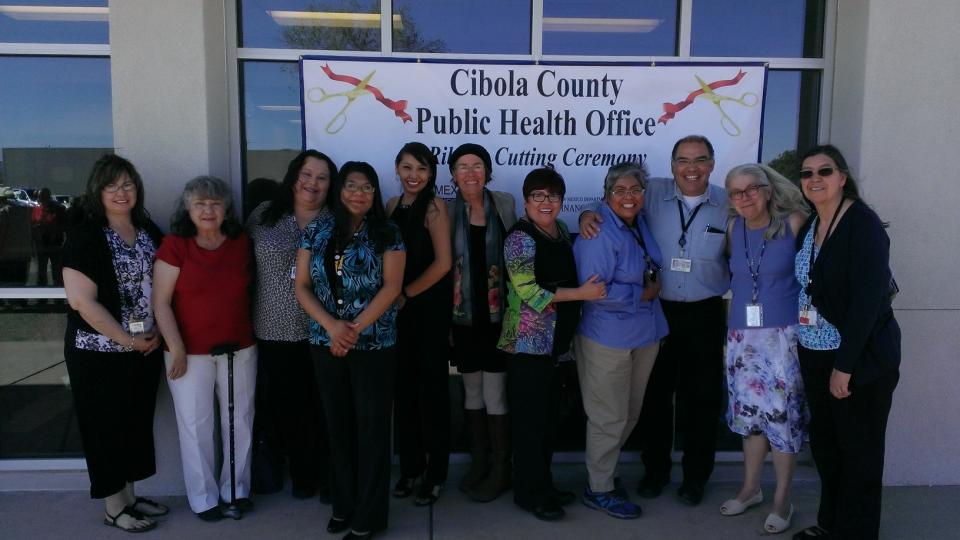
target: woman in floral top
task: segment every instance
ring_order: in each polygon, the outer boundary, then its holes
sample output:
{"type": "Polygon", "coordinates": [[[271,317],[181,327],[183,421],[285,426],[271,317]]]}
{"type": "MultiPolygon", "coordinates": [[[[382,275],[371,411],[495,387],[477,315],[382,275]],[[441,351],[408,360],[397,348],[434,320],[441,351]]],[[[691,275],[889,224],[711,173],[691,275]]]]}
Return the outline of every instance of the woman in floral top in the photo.
{"type": "Polygon", "coordinates": [[[561,505],[574,501],[573,493],[559,491],[553,486],[550,471],[551,441],[556,405],[555,387],[557,358],[569,350],[574,331],[579,321],[581,301],[599,299],[605,295],[605,286],[594,275],[579,286],[571,239],[565,225],[557,220],[566,187],[561,176],[551,168],[541,168],[528,173],[523,185],[525,216],[513,226],[504,242],[504,258],[508,281],[507,307],[498,348],[507,353],[507,392],[511,410],[515,468],[514,501],[540,520],[557,520],[565,515],[561,505]]]}

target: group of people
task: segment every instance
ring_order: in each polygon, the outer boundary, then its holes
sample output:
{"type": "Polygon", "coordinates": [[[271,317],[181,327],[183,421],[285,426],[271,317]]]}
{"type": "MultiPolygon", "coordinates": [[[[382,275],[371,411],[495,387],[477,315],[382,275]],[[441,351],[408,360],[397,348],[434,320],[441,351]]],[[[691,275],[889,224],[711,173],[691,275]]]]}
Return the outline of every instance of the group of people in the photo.
{"type": "Polygon", "coordinates": [[[511,194],[491,190],[493,163],[483,146],[464,143],[447,160],[458,195],[449,203],[435,196],[438,160],[426,145],[409,142],[396,154],[395,171],[403,191],[384,205],[379,174],[366,162],[335,163],[314,149],[293,158],[281,185],[241,223],[228,185],[206,175],[187,182],[165,237],[144,210],[144,184],[131,162],[114,155],[96,162],[63,249],[63,277],[69,305],[65,352],[94,498],[105,498],[105,524],[136,533],[153,528],[168,507],[135,494],[134,483],[155,473],[152,426],[157,386],[163,372],[173,396],[188,503],[201,520],[213,521],[249,511],[256,382],[271,388],[256,414],[271,417],[286,448],[294,497],[328,495],[332,508],[326,531],[364,539],[386,528],[390,494],[424,507],[437,501],[447,477],[451,438],[448,361],[461,373],[472,463],[458,486],[474,501],[493,501],[512,486],[515,504],[542,520],[558,520],[577,495],[554,486],[550,468],[556,423],[558,364],[574,356],[587,420],[585,457],[588,481],[580,500],[587,506],[622,520],[641,516],[618,473],[621,449],[636,426],[641,428],[645,474],[638,487],[640,497],[658,497],[669,482],[675,418],[683,446],[681,502],[698,505],[713,468],[724,378],[728,391],[727,424],[743,438],[745,471],[742,489],[719,508],[724,515],[738,515],[763,501],[759,478],[767,451],[772,452],[778,485],[763,529],[772,534],[789,529],[794,512],[789,489],[797,454],[808,437],[823,485],[817,522],[794,538],[877,537],[886,421],[899,371],[899,330],[891,309],[888,239],[878,216],[862,202],[843,156],[829,144],[806,152],[798,187],[765,165],[747,164],[730,170],[723,188],[709,183],[714,151],[706,137],[690,136],[677,141],[671,157],[673,179],[649,178],[643,165],[625,162],[609,168],[598,208],[582,215],[576,242],[559,216],[567,185],[552,166],[532,170],[522,182],[522,217],[511,194]],[[391,490],[391,419],[396,427],[400,477],[391,490]],[[214,415],[219,415],[223,460],[217,467],[214,415]],[[729,316],[722,297],[730,289],[729,316]]]}

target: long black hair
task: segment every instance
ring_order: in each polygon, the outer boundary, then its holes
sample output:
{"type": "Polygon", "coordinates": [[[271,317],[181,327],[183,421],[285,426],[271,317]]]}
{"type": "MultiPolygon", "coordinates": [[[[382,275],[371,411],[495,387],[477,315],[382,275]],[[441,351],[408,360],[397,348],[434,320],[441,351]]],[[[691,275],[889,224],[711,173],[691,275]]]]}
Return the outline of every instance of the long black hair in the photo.
{"type": "MultiPolygon", "coordinates": [[[[271,202],[261,216],[260,225],[273,226],[283,217],[293,212],[293,195],[295,184],[298,180],[300,171],[308,158],[314,158],[327,163],[331,182],[331,187],[338,175],[338,170],[332,159],[325,154],[313,149],[308,149],[301,152],[289,163],[287,171],[271,202]]],[[[327,205],[331,200],[331,192],[328,190],[327,205]]]]}
{"type": "Polygon", "coordinates": [[[71,212],[71,223],[83,220],[88,220],[99,225],[107,225],[106,212],[102,202],[101,195],[103,190],[106,186],[115,182],[124,174],[136,185],[136,201],[131,213],[131,219],[134,227],[141,228],[150,221],[150,216],[145,207],[145,198],[144,187],[141,176],[130,161],[122,157],[112,154],[106,154],[97,160],[93,166],[86,183],[86,188],[79,205],[74,205],[80,208],[80,212],[71,212]]]}
{"type": "Polygon", "coordinates": [[[393,234],[384,209],[379,178],[373,167],[368,163],[364,162],[350,161],[343,165],[331,186],[328,202],[334,213],[335,221],[333,237],[337,245],[342,249],[346,247],[352,239],[354,231],[352,227],[350,214],[341,200],[341,194],[348,175],[355,172],[363,174],[374,188],[372,204],[365,217],[369,235],[373,241],[378,254],[383,252],[385,248],[393,239],[393,234]]]}
{"type": "Polygon", "coordinates": [[[422,227],[429,207],[436,195],[436,180],[438,161],[436,157],[425,144],[417,142],[409,142],[402,147],[395,159],[395,166],[399,166],[404,155],[409,155],[422,165],[426,166],[429,170],[430,175],[426,184],[418,194],[410,207],[410,211],[407,222],[400,225],[405,239],[410,238],[410,232],[416,233],[415,227],[422,227]]]}
{"type": "Polygon", "coordinates": [[[818,155],[825,155],[833,160],[839,171],[843,173],[846,177],[845,183],[842,189],[843,197],[854,201],[861,200],[857,184],[843,155],[836,147],[830,144],[813,146],[801,156],[800,163],[810,157],[818,155]]]}

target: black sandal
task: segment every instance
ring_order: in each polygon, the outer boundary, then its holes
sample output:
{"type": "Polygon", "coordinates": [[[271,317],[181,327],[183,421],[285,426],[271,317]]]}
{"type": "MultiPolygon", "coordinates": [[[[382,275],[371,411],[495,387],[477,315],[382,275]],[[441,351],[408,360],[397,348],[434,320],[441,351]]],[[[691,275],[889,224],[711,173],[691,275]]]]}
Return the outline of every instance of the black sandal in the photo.
{"type": "Polygon", "coordinates": [[[397,498],[404,498],[408,497],[413,493],[416,480],[416,478],[400,478],[396,484],[392,492],[392,495],[397,498]]]}
{"type": "Polygon", "coordinates": [[[414,505],[422,507],[425,506],[429,506],[435,503],[439,499],[440,485],[433,485],[425,483],[420,487],[414,500],[414,505]]]}
{"type": "Polygon", "coordinates": [[[162,504],[144,497],[137,497],[133,505],[130,505],[138,512],[147,517],[155,517],[164,516],[169,513],[169,508],[162,504]],[[137,507],[141,505],[148,507],[150,511],[145,511],[137,507]]]}
{"type": "Polygon", "coordinates": [[[135,533],[145,532],[153,529],[157,526],[157,522],[150,519],[136,510],[131,506],[126,506],[115,516],[111,516],[105,512],[104,524],[108,526],[115,527],[126,532],[135,533]],[[117,521],[125,515],[137,521],[146,519],[149,523],[146,527],[125,527],[117,521]]]}
{"type": "Polygon", "coordinates": [[[820,538],[825,539],[829,538],[832,534],[818,525],[814,525],[806,528],[793,535],[791,540],[804,540],[820,538]]]}

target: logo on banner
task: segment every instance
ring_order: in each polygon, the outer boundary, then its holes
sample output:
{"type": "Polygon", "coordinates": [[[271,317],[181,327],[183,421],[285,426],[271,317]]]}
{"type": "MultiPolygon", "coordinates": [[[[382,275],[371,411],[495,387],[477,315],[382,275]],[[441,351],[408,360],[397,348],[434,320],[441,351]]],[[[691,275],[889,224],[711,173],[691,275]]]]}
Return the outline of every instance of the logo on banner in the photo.
{"type": "Polygon", "coordinates": [[[314,103],[321,103],[330,99],[341,97],[346,99],[343,106],[330,120],[325,127],[325,131],[329,134],[336,134],[345,126],[347,119],[347,111],[357,99],[368,94],[374,95],[375,99],[389,109],[405,123],[412,120],[411,116],[405,111],[407,100],[401,100],[395,101],[388,98],[376,87],[369,84],[376,72],[372,70],[363,80],[353,76],[336,74],[327,64],[322,67],[322,71],[333,81],[340,82],[352,85],[351,89],[338,92],[328,92],[320,86],[308,89],[306,95],[307,99],[314,103]],[[315,94],[319,92],[319,97],[315,94]]]}
{"type": "Polygon", "coordinates": [[[725,132],[732,136],[739,136],[742,132],[737,123],[727,114],[723,107],[723,102],[729,101],[745,107],[754,107],[759,104],[759,98],[757,94],[752,92],[745,92],[738,98],[719,94],[714,91],[719,88],[737,85],[746,74],[740,69],[734,79],[720,80],[707,84],[699,75],[694,75],[701,88],[688,94],[687,98],[677,103],[663,103],[664,114],[658,119],[659,123],[665,124],[677,114],[691,104],[698,97],[708,100],[716,106],[721,116],[720,123],[725,132]]]}

